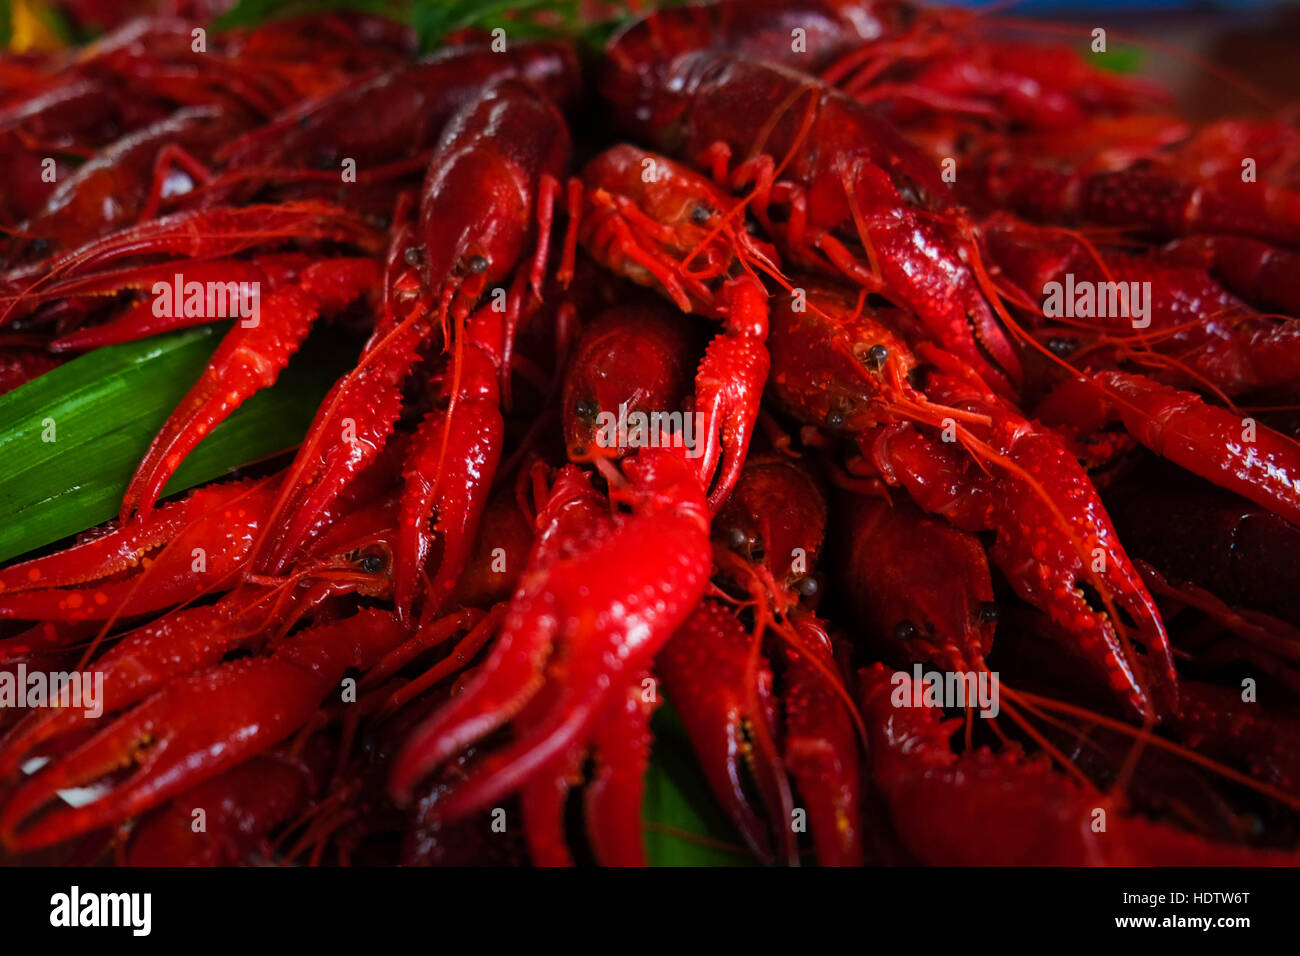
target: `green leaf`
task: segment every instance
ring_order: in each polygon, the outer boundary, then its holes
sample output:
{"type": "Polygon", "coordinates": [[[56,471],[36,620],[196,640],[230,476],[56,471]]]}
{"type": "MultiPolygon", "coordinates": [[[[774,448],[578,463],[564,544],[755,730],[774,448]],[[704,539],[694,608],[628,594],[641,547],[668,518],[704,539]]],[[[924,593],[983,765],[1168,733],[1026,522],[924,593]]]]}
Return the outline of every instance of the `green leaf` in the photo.
{"type": "Polygon", "coordinates": [[[1110,72],[1123,75],[1136,73],[1142,67],[1144,60],[1144,51],[1140,47],[1133,45],[1116,45],[1112,44],[1105,53],[1092,54],[1092,60],[1101,69],[1110,72]]]}
{"type": "Polygon", "coordinates": [[[669,703],[664,703],[652,719],[653,748],[645,782],[643,816],[648,863],[654,866],[746,866],[755,862],[716,802],[704,779],[679,718],[669,703]]]}
{"type": "Polygon", "coordinates": [[[470,27],[488,31],[499,27],[507,30],[509,38],[522,40],[552,37],[567,38],[598,49],[617,25],[632,14],[626,2],[614,4],[623,12],[606,20],[591,21],[582,17],[580,0],[412,0],[411,22],[425,51],[435,50],[447,35],[470,27]]]}
{"type": "Polygon", "coordinates": [[[34,9],[37,15],[44,26],[65,45],[71,45],[83,42],[86,38],[80,34],[68,17],[60,8],[53,4],[44,4],[34,9]]]}
{"type": "Polygon", "coordinates": [[[511,39],[568,38],[598,49],[617,26],[633,14],[626,0],[612,5],[621,13],[605,20],[590,22],[580,15],[581,0],[237,0],[233,7],[211,23],[213,29],[251,28],[272,20],[325,10],[353,10],[387,16],[410,25],[415,29],[423,51],[434,51],[450,33],[469,28],[489,30],[499,27],[506,29],[511,39]]]}
{"type": "Polygon", "coordinates": [[[431,0],[415,0],[412,10],[412,23],[421,41],[421,48],[427,51],[435,49],[447,35],[461,29],[472,27],[488,30],[498,27],[508,27],[520,37],[536,35],[537,30],[530,20],[521,17],[544,10],[557,12],[567,21],[576,5],[570,0],[431,0]]]}
{"type": "MultiPolygon", "coordinates": [[[[102,523],[116,515],[126,486],[156,433],[197,379],[219,341],[226,324],[209,325],[95,351],[71,361],[0,398],[0,562],[102,523]]],[[[355,361],[355,352],[319,336],[308,342],[271,389],[256,394],[204,439],[184,461],[163,492],[167,495],[219,477],[234,469],[297,446],[330,385],[355,361]]]]}
{"type": "Polygon", "coordinates": [[[334,11],[354,11],[379,15],[409,22],[410,0],[238,0],[231,8],[212,21],[211,28],[218,31],[236,28],[255,27],[271,20],[306,14],[334,11]]]}

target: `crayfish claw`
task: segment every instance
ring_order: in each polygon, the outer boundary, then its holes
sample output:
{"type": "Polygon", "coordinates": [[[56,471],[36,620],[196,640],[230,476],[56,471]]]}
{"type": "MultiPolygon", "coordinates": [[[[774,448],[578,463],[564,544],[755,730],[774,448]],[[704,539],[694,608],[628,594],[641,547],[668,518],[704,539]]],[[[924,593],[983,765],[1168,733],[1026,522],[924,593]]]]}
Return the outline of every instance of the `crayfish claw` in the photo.
{"type": "Polygon", "coordinates": [[[845,704],[830,686],[827,672],[839,677],[829,640],[819,627],[800,626],[805,647],[786,650],[784,709],[786,724],[784,762],[807,809],[809,824],[820,866],[861,866],[863,857],[860,816],[860,773],[857,736],[845,704]],[[821,667],[804,658],[803,654],[815,655],[821,667]]]}
{"type": "Polygon", "coordinates": [[[645,866],[645,853],[642,834],[641,809],[651,743],[649,721],[658,703],[653,677],[643,672],[630,683],[623,694],[615,697],[600,724],[593,743],[596,757],[596,771],[585,792],[585,815],[588,835],[596,861],[606,866],[645,866]]]}
{"type": "Polygon", "coordinates": [[[319,709],[323,697],[352,666],[368,670],[408,635],[392,613],[366,609],[353,617],[310,628],[280,643],[270,656],[238,659],[172,682],[71,752],[20,785],[0,814],[0,839],[15,852],[40,848],[140,814],[182,791],[272,747],[308,721],[319,709]],[[84,805],[45,809],[62,791],[89,787],[102,792],[84,805]]]}
{"type": "Polygon", "coordinates": [[[750,849],[765,862],[774,861],[772,830],[792,836],[790,828],[781,824],[790,819],[785,771],[772,739],[772,729],[778,725],[772,690],[772,674],[763,657],[753,654],[754,637],[746,632],[734,614],[715,600],[705,599],[663,649],[656,662],[668,696],[680,716],[714,794],[750,849]]]}
{"type": "Polygon", "coordinates": [[[433,812],[452,822],[525,783],[568,749],[590,741],[597,720],[628,674],[640,673],[703,595],[711,565],[703,491],[688,461],[670,450],[644,449],[624,467],[627,484],[616,493],[630,511],[610,514],[602,496],[594,491],[590,476],[566,465],[538,521],[539,533],[528,565],[491,654],[462,693],[414,733],[395,761],[389,787],[398,802],[409,800],[413,784],[435,766],[513,717],[545,686],[547,705],[504,752],[487,757],[464,784],[439,798],[433,812]]]}
{"type": "Polygon", "coordinates": [[[272,385],[306,336],[318,315],[324,311],[338,311],[373,287],[378,279],[378,267],[370,259],[342,259],[313,264],[304,271],[299,284],[275,290],[249,324],[243,318],[228,332],[204,372],[152,442],[124,495],[121,513],[123,524],[134,514],[147,515],[153,509],[166,484],[189,452],[252,394],[272,385]]]}

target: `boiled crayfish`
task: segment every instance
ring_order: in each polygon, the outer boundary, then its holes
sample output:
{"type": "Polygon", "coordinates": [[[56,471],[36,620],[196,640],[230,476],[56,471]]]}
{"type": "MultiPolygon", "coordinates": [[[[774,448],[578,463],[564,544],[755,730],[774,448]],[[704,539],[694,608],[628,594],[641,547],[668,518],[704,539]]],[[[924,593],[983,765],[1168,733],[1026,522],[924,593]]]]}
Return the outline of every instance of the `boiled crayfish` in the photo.
{"type": "Polygon", "coordinates": [[[656,747],[689,747],[740,855],[780,863],[1253,864],[1300,862],[1300,609],[1293,554],[1300,541],[1300,452],[1293,410],[1300,363],[1300,131],[1284,120],[1190,123],[1153,84],[1103,72],[1072,48],[1003,40],[993,17],[884,0],[722,0],[669,6],[623,23],[595,59],[562,38],[527,42],[471,30],[419,60],[410,33],[378,18],[333,14],[216,35],[201,57],[186,46],[190,24],[162,18],[128,22],[78,54],[27,55],[0,73],[0,169],[15,187],[0,205],[0,392],[16,388],[76,354],[214,320],[210,308],[181,307],[186,281],[224,290],[229,331],[124,488],[119,519],[60,548],[0,567],[0,847],[17,861],[646,864],[645,779],[656,747]],[[177,497],[164,489],[202,438],[281,374],[307,337],[360,328],[367,339],[293,451],[177,497]],[[5,694],[31,672],[95,674],[103,687],[92,708],[5,694]],[[40,177],[45,154],[58,155],[54,188],[40,177]],[[175,309],[150,298],[175,278],[175,309]],[[1243,180],[1237,151],[1259,159],[1243,180]]]}

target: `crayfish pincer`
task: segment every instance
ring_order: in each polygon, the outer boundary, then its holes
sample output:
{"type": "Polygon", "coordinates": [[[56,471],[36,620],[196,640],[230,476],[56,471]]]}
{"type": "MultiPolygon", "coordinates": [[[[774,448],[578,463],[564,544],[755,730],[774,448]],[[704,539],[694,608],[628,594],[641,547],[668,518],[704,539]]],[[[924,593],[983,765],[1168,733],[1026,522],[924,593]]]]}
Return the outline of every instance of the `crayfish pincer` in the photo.
{"type": "Polygon", "coordinates": [[[391,781],[395,797],[405,803],[419,777],[517,715],[539,694],[547,703],[541,713],[529,713],[527,725],[502,753],[490,755],[466,782],[438,801],[437,814],[452,821],[523,785],[535,774],[553,773],[568,751],[587,742],[609,707],[621,708],[620,694],[645,668],[703,595],[711,568],[708,508],[693,463],[672,450],[644,449],[624,464],[608,497],[621,508],[609,514],[589,479],[570,465],[562,469],[538,518],[538,538],[489,658],[461,693],[414,733],[394,763],[391,781]]]}

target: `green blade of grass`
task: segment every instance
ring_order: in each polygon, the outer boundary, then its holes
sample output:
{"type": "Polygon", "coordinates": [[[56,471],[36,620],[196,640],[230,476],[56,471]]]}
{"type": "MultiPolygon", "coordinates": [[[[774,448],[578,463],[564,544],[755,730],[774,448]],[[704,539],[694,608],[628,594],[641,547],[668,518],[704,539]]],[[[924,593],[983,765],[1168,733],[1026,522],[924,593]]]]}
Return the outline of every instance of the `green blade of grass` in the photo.
{"type": "MultiPolygon", "coordinates": [[[[0,562],[102,523],[117,514],[125,488],[153,438],[203,370],[224,331],[224,325],[209,325],[133,343],[100,349],[79,357],[0,398],[0,562]]],[[[207,436],[181,465],[163,493],[170,494],[219,477],[237,468],[296,446],[331,384],[355,360],[354,352],[323,340],[309,342],[290,364],[273,388],[259,392],[207,436]]]]}

